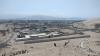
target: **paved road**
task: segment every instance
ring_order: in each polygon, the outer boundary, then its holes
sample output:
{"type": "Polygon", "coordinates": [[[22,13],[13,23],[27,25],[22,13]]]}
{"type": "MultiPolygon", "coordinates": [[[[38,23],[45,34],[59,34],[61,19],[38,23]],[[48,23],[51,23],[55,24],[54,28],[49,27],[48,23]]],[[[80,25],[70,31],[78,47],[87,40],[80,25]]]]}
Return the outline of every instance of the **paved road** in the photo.
{"type": "Polygon", "coordinates": [[[32,40],[28,40],[24,42],[24,44],[35,43],[45,42],[54,41],[62,40],[71,39],[84,38],[89,38],[91,36],[89,35],[74,35],[70,36],[65,36],[53,38],[48,38],[42,39],[32,40]]]}

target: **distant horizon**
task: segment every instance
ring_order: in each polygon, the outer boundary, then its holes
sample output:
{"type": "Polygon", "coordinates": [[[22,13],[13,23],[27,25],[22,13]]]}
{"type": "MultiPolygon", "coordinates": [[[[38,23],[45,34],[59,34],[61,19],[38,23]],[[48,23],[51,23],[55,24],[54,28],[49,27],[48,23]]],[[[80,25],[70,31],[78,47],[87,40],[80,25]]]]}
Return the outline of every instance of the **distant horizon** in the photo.
{"type": "Polygon", "coordinates": [[[77,17],[81,19],[85,18],[89,19],[90,18],[99,18],[100,16],[100,5],[99,7],[100,3],[100,0],[0,0],[0,19],[5,19],[18,18],[27,16],[38,15],[43,15],[57,17],[72,18],[77,17]]]}
{"type": "Polygon", "coordinates": [[[16,20],[21,20],[19,19],[24,20],[28,20],[29,17],[29,20],[79,20],[79,19],[82,20],[86,20],[88,18],[75,17],[64,17],[56,16],[44,15],[34,15],[22,16],[18,15],[20,16],[17,15],[15,16],[13,16],[5,18],[0,18],[1,20],[5,19],[3,20],[10,20],[8,19],[13,20],[13,19],[16,20]],[[50,17],[51,19],[47,19],[49,18],[45,19],[46,18],[42,19],[35,19],[34,17],[43,17],[41,18],[46,17],[50,17]],[[52,19],[53,18],[58,18],[60,19],[52,19]],[[33,18],[30,19],[30,17],[33,17],[33,18]],[[26,19],[23,19],[24,18],[26,19]],[[51,18],[51,17],[52,17],[52,18],[51,18]]]}
{"type": "Polygon", "coordinates": [[[77,17],[64,17],[56,16],[44,15],[25,15],[27,16],[15,15],[17,16],[13,16],[9,17],[11,16],[8,17],[0,18],[0,20],[89,20],[100,19],[100,17],[93,17],[87,18],[83,17],[85,18],[77,17]],[[61,18],[59,19],[38,19],[32,18],[34,19],[30,19],[27,17],[33,17],[36,16],[38,17],[39,16],[43,17],[41,16],[46,17],[50,17],[61,18]],[[25,18],[27,19],[22,19],[25,18]]]}

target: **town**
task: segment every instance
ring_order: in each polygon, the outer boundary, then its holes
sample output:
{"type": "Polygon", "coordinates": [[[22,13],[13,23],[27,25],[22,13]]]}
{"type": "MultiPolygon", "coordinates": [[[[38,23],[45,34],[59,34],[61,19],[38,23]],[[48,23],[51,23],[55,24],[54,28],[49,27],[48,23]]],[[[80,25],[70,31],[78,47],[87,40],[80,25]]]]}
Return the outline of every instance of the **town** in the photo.
{"type": "Polygon", "coordinates": [[[100,56],[100,0],[0,0],[0,56],[100,56]]]}

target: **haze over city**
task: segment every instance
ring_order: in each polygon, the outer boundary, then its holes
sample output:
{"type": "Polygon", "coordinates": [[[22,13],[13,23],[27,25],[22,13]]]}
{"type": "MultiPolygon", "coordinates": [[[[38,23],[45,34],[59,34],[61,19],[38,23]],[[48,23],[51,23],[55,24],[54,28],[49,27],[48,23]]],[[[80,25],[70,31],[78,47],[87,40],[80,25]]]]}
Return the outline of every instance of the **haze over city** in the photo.
{"type": "Polygon", "coordinates": [[[0,56],[100,56],[100,0],[0,0],[0,56]]]}

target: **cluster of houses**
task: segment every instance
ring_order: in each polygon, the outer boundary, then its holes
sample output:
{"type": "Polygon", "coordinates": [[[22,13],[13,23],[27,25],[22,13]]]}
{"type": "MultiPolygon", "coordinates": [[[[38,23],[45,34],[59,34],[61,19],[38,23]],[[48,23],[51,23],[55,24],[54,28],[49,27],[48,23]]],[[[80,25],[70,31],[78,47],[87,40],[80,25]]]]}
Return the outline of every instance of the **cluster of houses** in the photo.
{"type": "Polygon", "coordinates": [[[14,32],[18,33],[17,34],[17,36],[16,40],[20,40],[33,39],[42,38],[49,37],[58,36],[62,34],[60,32],[59,34],[59,29],[57,28],[49,28],[45,25],[36,23],[27,23],[29,24],[23,23],[17,23],[19,24],[14,24],[14,32]]]}
{"type": "MultiPolygon", "coordinates": [[[[55,27],[56,26],[48,27],[48,25],[41,23],[42,24],[36,23],[27,23],[29,24],[23,23],[16,23],[18,24],[14,24],[14,32],[19,33],[17,34],[18,38],[17,36],[16,40],[21,40],[34,39],[45,38],[49,38],[59,36],[65,35],[66,33],[66,35],[75,34],[75,31],[73,30],[66,29],[66,28],[65,29],[61,27],[55,27]]],[[[68,25],[64,26],[66,27],[66,26],[68,25]]],[[[56,25],[56,24],[55,23],[55,25],[56,25]]],[[[60,24],[58,25],[59,26],[60,24]]],[[[61,24],[61,25],[62,25],[63,24],[61,24]]]]}
{"type": "Polygon", "coordinates": [[[29,40],[29,39],[33,40],[37,39],[50,38],[54,37],[61,36],[61,33],[57,32],[52,32],[48,33],[39,33],[35,34],[37,33],[33,34],[28,34],[30,35],[24,34],[23,35],[19,34],[17,36],[16,41],[25,40],[29,40]]]}

